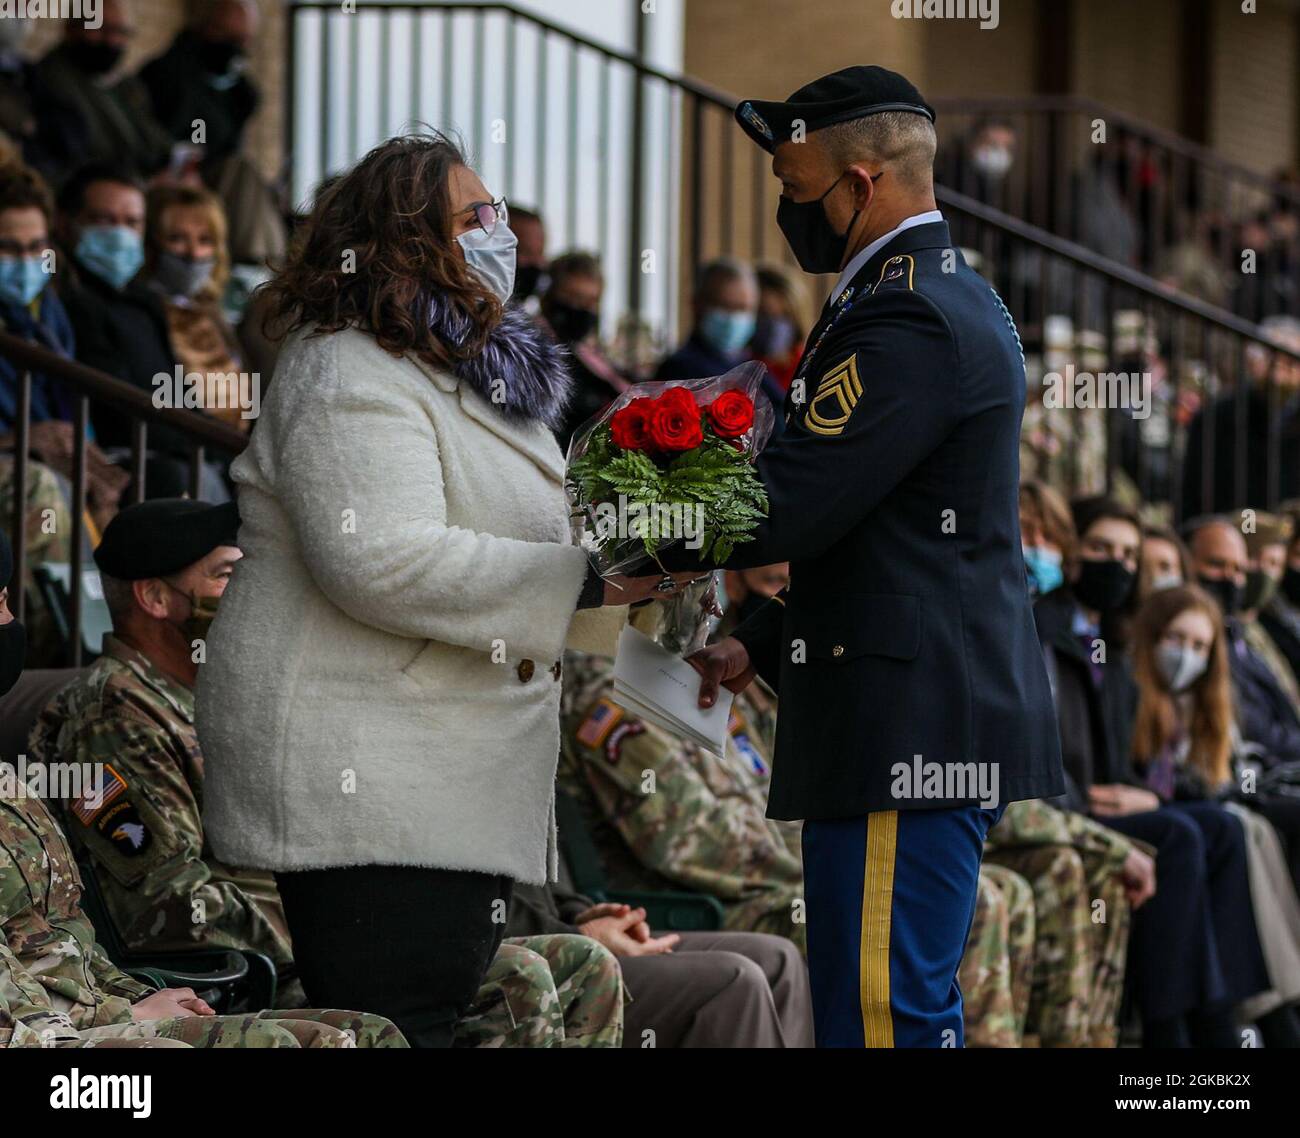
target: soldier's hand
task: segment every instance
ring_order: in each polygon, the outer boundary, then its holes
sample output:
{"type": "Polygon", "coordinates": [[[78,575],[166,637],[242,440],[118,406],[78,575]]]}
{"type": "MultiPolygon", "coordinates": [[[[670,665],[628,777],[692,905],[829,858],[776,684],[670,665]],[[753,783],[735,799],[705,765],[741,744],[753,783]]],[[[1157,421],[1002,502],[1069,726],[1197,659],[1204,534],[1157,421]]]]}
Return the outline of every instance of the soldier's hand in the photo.
{"type": "Polygon", "coordinates": [[[197,1013],[179,1002],[176,998],[176,990],[167,989],[154,992],[133,1004],[131,1008],[132,1019],[140,1022],[194,1017],[197,1013]]]}
{"type": "Polygon", "coordinates": [[[579,931],[583,934],[597,940],[617,956],[624,957],[669,953],[680,940],[680,935],[670,934],[655,938],[647,935],[645,939],[637,939],[635,932],[638,926],[644,926],[646,913],[644,908],[630,909],[621,915],[602,916],[586,922],[578,922],[579,931]]]}
{"type": "Polygon", "coordinates": [[[703,708],[711,707],[716,701],[720,684],[734,693],[742,692],[756,676],[756,672],[750,661],[748,652],[744,644],[734,637],[727,637],[686,657],[686,661],[696,669],[702,677],[699,695],[699,706],[703,708]]]}
{"type": "Polygon", "coordinates": [[[1121,877],[1125,886],[1125,891],[1132,908],[1137,909],[1156,892],[1156,867],[1154,859],[1136,847],[1130,851],[1121,870],[1121,877]]]}
{"type": "Polygon", "coordinates": [[[573,920],[573,924],[580,926],[601,917],[610,916],[622,916],[631,910],[629,905],[622,903],[605,902],[594,905],[578,914],[573,920]]]}

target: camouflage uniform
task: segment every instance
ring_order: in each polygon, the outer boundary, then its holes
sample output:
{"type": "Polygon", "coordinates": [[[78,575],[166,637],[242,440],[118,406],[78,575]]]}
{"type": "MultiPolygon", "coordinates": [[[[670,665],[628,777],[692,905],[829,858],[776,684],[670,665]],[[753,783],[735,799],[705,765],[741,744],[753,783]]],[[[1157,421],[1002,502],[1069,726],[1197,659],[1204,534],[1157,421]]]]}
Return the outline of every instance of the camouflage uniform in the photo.
{"type": "Polygon", "coordinates": [[[619,963],[610,951],[591,938],[576,935],[556,934],[507,938],[500,947],[466,1016],[456,1025],[456,1047],[621,1047],[623,1031],[623,988],[619,963]]]}
{"type": "Polygon", "coordinates": [[[1134,845],[1130,839],[1080,814],[1059,810],[1038,799],[1011,804],[986,843],[986,864],[1000,864],[1021,873],[1033,885],[1037,938],[1028,1031],[1038,1036],[1041,1046],[1116,1046],[1131,914],[1119,872],[1134,845]]]}
{"type": "Polygon", "coordinates": [[[0,969],[0,1047],[146,1046],[157,1040],[197,1047],[404,1047],[407,1043],[392,1023],[380,1017],[345,1011],[271,1011],[245,1016],[200,1016],[142,1022],[132,1020],[132,1005],[154,989],[118,970],[95,941],[93,929],[80,906],[81,885],[70,849],[53,817],[35,797],[0,797],[0,969]]]}
{"type": "MultiPolygon", "coordinates": [[[[97,808],[82,798],[62,802],[63,826],[75,848],[87,850],[113,922],[129,948],[161,951],[203,947],[251,950],[266,954],[282,969],[291,965],[291,943],[272,873],[229,867],[218,861],[207,844],[202,826],[203,760],[194,725],[194,693],[113,635],[104,637],[104,653],[87,674],[59,692],[40,714],[29,739],[29,761],[86,764],[102,764],[102,798],[97,808]]],[[[296,981],[280,995],[288,1007],[304,1002],[296,981]]]]}
{"type": "Polygon", "coordinates": [[[782,934],[805,947],[805,925],[794,917],[803,891],[798,826],[765,818],[775,702],[758,683],[737,696],[722,759],[631,714],[612,702],[613,664],[610,658],[571,652],[565,657],[562,699],[562,749],[559,784],[579,801],[612,886],[621,889],[688,889],[715,896],[724,906],[726,929],[782,934]]]}
{"type": "MultiPolygon", "coordinates": [[[[578,800],[612,887],[624,889],[688,888],[712,895],[723,903],[727,929],[783,934],[804,950],[806,925],[795,920],[795,902],[803,896],[799,826],[765,818],[776,709],[775,698],[757,682],[736,697],[723,759],[632,715],[612,702],[612,661],[605,657],[570,652],[564,661],[560,785],[578,800]]],[[[1028,1010],[1034,941],[1034,899],[1028,884],[1011,873],[982,872],[976,913],[961,974],[972,1046],[1019,1046],[1028,1010]]]]}
{"type": "Polygon", "coordinates": [[[1013,1048],[1022,1046],[1029,1007],[1035,948],[1035,917],[1033,892],[1028,882],[1015,873],[1000,866],[982,865],[979,874],[975,913],[957,979],[963,993],[963,1019],[966,1047],[1013,1048]]]}
{"type": "MultiPolygon", "coordinates": [[[[71,513],[57,477],[48,466],[29,460],[27,471],[26,555],[22,570],[26,610],[24,620],[27,636],[26,664],[31,667],[47,667],[61,664],[62,643],[44,598],[36,588],[33,567],[44,562],[69,563],[71,559],[71,513]]],[[[13,462],[11,457],[0,458],[0,524],[6,534],[12,533],[13,503],[13,462]]]]}

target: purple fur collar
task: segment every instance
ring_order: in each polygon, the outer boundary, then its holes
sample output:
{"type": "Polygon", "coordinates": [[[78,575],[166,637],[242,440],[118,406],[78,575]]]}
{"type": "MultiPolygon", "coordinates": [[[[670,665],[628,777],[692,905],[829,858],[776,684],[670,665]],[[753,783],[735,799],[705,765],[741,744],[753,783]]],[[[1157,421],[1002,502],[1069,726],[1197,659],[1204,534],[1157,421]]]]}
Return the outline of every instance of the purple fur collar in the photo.
{"type": "MultiPolygon", "coordinates": [[[[567,350],[553,341],[518,305],[506,305],[501,321],[491,334],[481,355],[453,364],[453,375],[468,385],[507,418],[517,422],[538,420],[553,430],[561,424],[572,386],[567,350]]],[[[434,296],[429,320],[435,333],[447,344],[460,343],[467,326],[467,318],[434,296]]]]}

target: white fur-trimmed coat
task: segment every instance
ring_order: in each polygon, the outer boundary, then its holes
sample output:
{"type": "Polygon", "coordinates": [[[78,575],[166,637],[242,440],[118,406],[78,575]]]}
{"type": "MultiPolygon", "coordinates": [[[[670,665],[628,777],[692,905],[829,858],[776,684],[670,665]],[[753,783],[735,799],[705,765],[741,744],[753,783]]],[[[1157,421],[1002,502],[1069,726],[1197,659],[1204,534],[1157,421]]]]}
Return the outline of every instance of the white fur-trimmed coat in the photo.
{"type": "Polygon", "coordinates": [[[626,610],[574,611],[587,567],[584,552],[570,544],[559,447],[543,424],[508,419],[469,386],[410,357],[395,358],[359,330],[314,336],[294,334],[284,346],[248,450],[232,465],[241,514],[239,561],[212,628],[198,683],[197,724],[205,762],[205,829],[216,857],[231,864],[275,870],[390,864],[476,870],[539,884],[556,872],[553,785],[559,745],[559,681],[551,672],[567,641],[609,644],[626,610]]]}

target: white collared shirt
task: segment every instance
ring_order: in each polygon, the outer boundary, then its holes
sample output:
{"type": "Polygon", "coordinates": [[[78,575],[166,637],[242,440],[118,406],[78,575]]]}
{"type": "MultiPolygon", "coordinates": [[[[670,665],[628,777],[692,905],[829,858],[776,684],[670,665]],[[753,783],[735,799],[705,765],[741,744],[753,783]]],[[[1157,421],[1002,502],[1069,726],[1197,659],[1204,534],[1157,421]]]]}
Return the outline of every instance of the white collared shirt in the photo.
{"type": "Polygon", "coordinates": [[[895,228],[872,242],[853,257],[841,273],[834,288],[829,295],[831,303],[835,300],[858,272],[877,252],[901,233],[911,228],[945,220],[940,210],[936,209],[911,216],[903,221],[895,228]]]}

